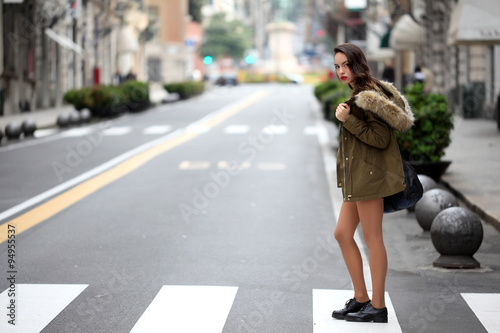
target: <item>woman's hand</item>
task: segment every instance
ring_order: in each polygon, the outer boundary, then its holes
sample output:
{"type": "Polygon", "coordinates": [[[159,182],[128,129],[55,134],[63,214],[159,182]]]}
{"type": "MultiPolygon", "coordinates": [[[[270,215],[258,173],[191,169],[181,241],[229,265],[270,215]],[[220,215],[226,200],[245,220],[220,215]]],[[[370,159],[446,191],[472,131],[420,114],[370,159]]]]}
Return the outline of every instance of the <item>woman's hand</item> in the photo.
{"type": "Polygon", "coordinates": [[[350,107],[345,103],[341,103],[337,108],[335,114],[336,117],[339,121],[344,122],[346,121],[350,114],[350,107]]]}

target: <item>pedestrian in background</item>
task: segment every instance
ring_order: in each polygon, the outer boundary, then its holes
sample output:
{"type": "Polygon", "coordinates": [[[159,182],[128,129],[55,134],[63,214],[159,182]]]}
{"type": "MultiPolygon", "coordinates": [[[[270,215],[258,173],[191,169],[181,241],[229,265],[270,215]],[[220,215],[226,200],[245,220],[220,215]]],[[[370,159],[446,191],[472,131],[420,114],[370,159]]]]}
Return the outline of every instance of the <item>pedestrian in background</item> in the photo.
{"type": "Polygon", "coordinates": [[[113,85],[117,86],[121,84],[123,80],[122,76],[118,68],[113,76],[113,85]]]}
{"type": "Polygon", "coordinates": [[[403,166],[398,145],[393,130],[405,131],[413,125],[413,114],[407,101],[392,84],[380,81],[372,77],[365,56],[360,48],[353,44],[345,43],[334,48],[334,60],[337,77],[353,91],[350,99],[338,106],[335,113],[336,118],[341,122],[340,129],[339,148],[337,156],[337,173],[338,187],[342,187],[343,201],[334,235],[339,245],[354,287],[354,297],[347,301],[343,309],[333,311],[332,318],[361,322],[388,322],[388,316],[385,300],[385,283],[387,271],[387,256],[382,233],[383,208],[383,198],[402,191],[405,187],[403,166]],[[369,254],[369,263],[372,281],[372,297],[370,301],[363,275],[363,265],[360,251],[354,239],[354,234],[360,222],[369,254]]]}
{"type": "Polygon", "coordinates": [[[382,74],[382,80],[392,83],[394,82],[395,75],[394,70],[392,64],[390,60],[386,60],[385,62],[385,66],[384,70],[382,74]]]}
{"type": "Polygon", "coordinates": [[[127,81],[134,81],[136,80],[136,76],[133,71],[132,68],[126,76],[124,80],[127,81]]]}
{"type": "Polygon", "coordinates": [[[416,66],[414,72],[414,82],[422,83],[426,82],[425,81],[426,76],[424,72],[422,71],[421,66],[416,66]]]}

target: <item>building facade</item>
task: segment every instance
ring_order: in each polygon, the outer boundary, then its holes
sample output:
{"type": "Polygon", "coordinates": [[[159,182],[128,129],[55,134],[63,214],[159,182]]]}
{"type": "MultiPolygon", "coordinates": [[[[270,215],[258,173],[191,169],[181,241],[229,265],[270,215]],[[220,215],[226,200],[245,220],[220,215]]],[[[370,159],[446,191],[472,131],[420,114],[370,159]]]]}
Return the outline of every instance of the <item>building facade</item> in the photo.
{"type": "Polygon", "coordinates": [[[150,17],[156,17],[158,24],[158,33],[154,38],[145,45],[145,60],[143,64],[145,67],[145,79],[149,81],[170,83],[184,81],[189,78],[191,74],[187,65],[187,56],[188,52],[186,44],[187,25],[189,21],[187,0],[172,0],[168,1],[160,0],[146,0],[147,9],[150,17]]]}
{"type": "Polygon", "coordinates": [[[120,18],[116,10],[118,0],[0,0],[0,6],[2,10],[1,52],[3,61],[0,66],[0,85],[2,100],[0,114],[12,114],[62,106],[65,91],[95,84],[110,84],[117,67],[117,33],[120,26],[120,18]]]}

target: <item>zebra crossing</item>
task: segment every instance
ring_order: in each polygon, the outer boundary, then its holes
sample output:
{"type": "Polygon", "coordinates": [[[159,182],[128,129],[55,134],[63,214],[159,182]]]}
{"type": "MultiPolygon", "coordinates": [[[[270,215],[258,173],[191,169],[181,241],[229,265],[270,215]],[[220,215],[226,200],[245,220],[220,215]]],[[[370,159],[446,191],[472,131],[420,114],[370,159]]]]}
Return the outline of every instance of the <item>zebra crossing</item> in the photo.
{"type": "MultiPolygon", "coordinates": [[[[134,325],[130,333],[187,332],[221,333],[235,301],[239,288],[235,286],[208,286],[164,285],[159,291],[134,325]],[[193,313],[197,315],[193,321],[193,313]]],[[[17,284],[16,289],[15,302],[17,318],[14,325],[8,322],[8,315],[0,321],[0,332],[9,333],[39,333],[70,304],[89,286],[85,284],[17,284]]],[[[332,319],[331,314],[332,309],[342,308],[346,300],[353,296],[351,290],[312,289],[312,299],[313,333],[341,332],[345,332],[372,333],[393,333],[402,332],[390,296],[386,292],[386,304],[389,315],[388,324],[356,323],[332,319]]],[[[500,333],[500,308],[491,305],[500,304],[500,294],[461,293],[461,295],[488,333],[500,333]]],[[[11,292],[7,289],[0,294],[0,306],[7,310],[12,298],[11,292]]]]}
{"type": "Polygon", "coordinates": [[[7,316],[0,321],[0,332],[7,333],[30,333],[39,332],[45,327],[65,308],[86,289],[88,285],[30,284],[17,284],[14,291],[7,289],[0,296],[0,302],[2,310],[7,308],[7,316]]]}
{"type": "MultiPolygon", "coordinates": [[[[156,135],[163,135],[174,130],[174,126],[167,124],[163,125],[157,125],[149,126],[139,130],[135,129],[131,126],[115,126],[101,130],[102,136],[116,137],[139,132],[143,135],[155,136],[156,135]]],[[[88,126],[89,127],[73,128],[60,133],[60,138],[76,138],[86,136],[100,130],[94,127],[88,126]]],[[[251,127],[244,124],[234,124],[232,125],[228,125],[222,129],[223,134],[232,135],[245,134],[251,132],[251,127]]],[[[277,135],[283,135],[289,133],[289,128],[284,125],[270,125],[257,130],[266,134],[277,135]]],[[[198,125],[192,125],[187,127],[187,132],[198,133],[203,133],[209,130],[206,126],[198,125]]],[[[56,134],[58,133],[56,129],[49,129],[45,130],[36,131],[36,137],[41,138],[56,134]]],[[[315,126],[308,126],[303,129],[304,135],[316,135],[317,131],[315,126]]]]}

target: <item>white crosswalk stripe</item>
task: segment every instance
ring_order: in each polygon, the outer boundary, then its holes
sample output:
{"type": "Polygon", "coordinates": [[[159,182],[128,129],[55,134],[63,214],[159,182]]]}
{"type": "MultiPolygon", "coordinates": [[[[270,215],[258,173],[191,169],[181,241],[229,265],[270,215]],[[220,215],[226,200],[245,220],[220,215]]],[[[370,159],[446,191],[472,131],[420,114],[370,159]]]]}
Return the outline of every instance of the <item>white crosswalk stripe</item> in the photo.
{"type": "Polygon", "coordinates": [[[308,126],[304,128],[304,134],[307,135],[318,135],[318,133],[322,130],[316,126],[308,126]]]}
{"type": "Polygon", "coordinates": [[[0,332],[5,333],[21,333],[38,333],[46,326],[68,305],[89,285],[31,284],[16,284],[15,293],[16,298],[10,298],[14,296],[8,289],[0,294],[0,303],[3,309],[11,304],[16,308],[7,311],[13,314],[13,318],[8,316],[3,318],[0,322],[0,332]],[[14,325],[10,324],[7,320],[11,320],[15,318],[14,325]],[[10,302],[14,299],[14,303],[10,302]]]}
{"type": "Polygon", "coordinates": [[[288,127],[284,125],[272,125],[265,127],[263,130],[264,133],[269,134],[286,134],[288,131],[288,127]]]}
{"type": "Polygon", "coordinates": [[[152,302],[141,317],[130,333],[180,332],[193,332],[216,333],[222,332],[224,326],[238,289],[238,287],[200,286],[163,286],[152,302]]]}
{"type": "Polygon", "coordinates": [[[128,126],[123,126],[125,127],[112,127],[104,130],[103,133],[106,136],[118,136],[126,134],[132,131],[132,127],[128,126]]]}
{"type": "Polygon", "coordinates": [[[50,128],[48,129],[37,129],[34,133],[35,138],[40,138],[54,134],[58,132],[58,130],[54,128],[50,128]]]}
{"type": "Polygon", "coordinates": [[[172,126],[168,125],[155,125],[153,126],[148,127],[144,129],[143,129],[142,133],[146,135],[157,135],[164,134],[172,130],[172,126]]]}
{"type": "Polygon", "coordinates": [[[208,161],[184,161],[179,164],[179,169],[182,170],[204,170],[209,168],[210,166],[210,162],[208,161]]]}
{"type": "Polygon", "coordinates": [[[244,134],[248,132],[250,128],[248,125],[229,125],[224,129],[224,133],[229,134],[244,134]]]}
{"type": "Polygon", "coordinates": [[[500,303],[500,294],[468,293],[461,293],[462,296],[474,313],[481,323],[486,329],[490,333],[500,333],[500,309],[498,306],[500,303]]]}
{"type": "Polygon", "coordinates": [[[61,134],[64,137],[81,137],[89,134],[93,132],[94,129],[90,127],[84,127],[82,128],[77,128],[71,129],[66,131],[61,134]]]}
{"type": "Polygon", "coordinates": [[[331,314],[334,309],[342,309],[345,305],[345,301],[353,297],[353,290],[335,290],[313,289],[313,333],[349,333],[353,332],[360,333],[391,333],[402,332],[396,316],[395,311],[388,293],[385,296],[386,306],[388,310],[388,324],[382,324],[350,322],[343,320],[332,319],[331,314]]]}

